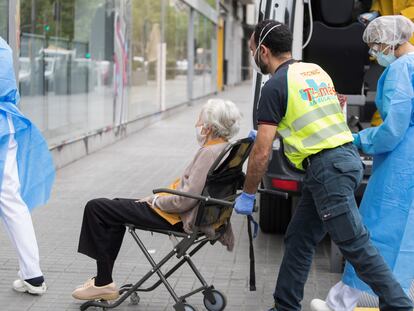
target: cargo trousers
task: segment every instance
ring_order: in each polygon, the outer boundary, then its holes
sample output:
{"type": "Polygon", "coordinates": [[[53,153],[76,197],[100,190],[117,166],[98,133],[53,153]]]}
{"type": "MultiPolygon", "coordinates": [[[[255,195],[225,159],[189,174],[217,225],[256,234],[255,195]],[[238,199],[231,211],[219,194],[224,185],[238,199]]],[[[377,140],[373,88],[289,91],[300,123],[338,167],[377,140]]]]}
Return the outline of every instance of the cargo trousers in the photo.
{"type": "Polygon", "coordinates": [[[338,247],[346,260],[352,264],[360,278],[371,287],[379,298],[380,311],[398,311],[413,310],[412,303],[394,277],[384,260],[370,240],[370,235],[361,220],[354,194],[363,177],[363,164],[355,146],[349,143],[336,148],[325,150],[307,159],[307,166],[305,178],[303,183],[302,196],[285,236],[285,252],[280,269],[274,295],[275,303],[277,311],[294,311],[301,310],[301,303],[304,293],[304,287],[308,276],[316,246],[324,237],[328,233],[333,241],[338,247]]]}

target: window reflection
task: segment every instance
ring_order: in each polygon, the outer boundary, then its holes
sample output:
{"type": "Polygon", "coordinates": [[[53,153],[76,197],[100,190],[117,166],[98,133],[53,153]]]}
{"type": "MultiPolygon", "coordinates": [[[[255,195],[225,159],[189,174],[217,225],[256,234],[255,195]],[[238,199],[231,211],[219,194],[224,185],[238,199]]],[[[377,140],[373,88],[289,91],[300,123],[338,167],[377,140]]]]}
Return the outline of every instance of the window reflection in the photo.
{"type": "Polygon", "coordinates": [[[165,23],[166,49],[167,53],[166,60],[166,108],[188,101],[187,84],[188,63],[187,56],[187,44],[189,16],[189,11],[188,7],[178,0],[170,1],[167,10],[165,23]]]}
{"type": "Polygon", "coordinates": [[[195,75],[193,83],[193,96],[196,98],[209,94],[215,91],[215,84],[213,80],[215,76],[212,69],[215,68],[214,62],[216,53],[215,49],[216,33],[215,25],[205,17],[197,13],[196,12],[194,29],[195,33],[195,61],[194,65],[195,75]]]}
{"type": "Polygon", "coordinates": [[[132,0],[132,50],[132,62],[131,85],[128,114],[130,121],[140,116],[147,115],[160,110],[158,94],[160,90],[159,63],[160,52],[159,49],[162,41],[161,34],[161,0],[132,0]]]}
{"type": "MultiPolygon", "coordinates": [[[[215,76],[216,26],[200,13],[195,12],[194,39],[194,63],[188,64],[188,32],[191,9],[182,0],[133,0],[125,1],[101,0],[20,0],[20,50],[18,80],[22,97],[21,108],[26,115],[32,119],[43,132],[51,146],[111,127],[115,127],[126,122],[187,102],[189,86],[193,88],[193,99],[216,91],[215,76]],[[188,82],[189,68],[194,68],[194,79],[188,82]]],[[[5,21],[0,16],[0,32],[5,21]]],[[[8,1],[0,0],[0,7],[8,1]]]]}
{"type": "Polygon", "coordinates": [[[58,143],[92,130],[111,124],[113,104],[111,99],[113,91],[112,87],[113,67],[113,8],[109,1],[103,0],[71,0],[63,1],[21,0],[21,28],[19,70],[19,84],[22,97],[21,104],[22,109],[41,129],[51,144],[58,143]]]}
{"type": "Polygon", "coordinates": [[[165,1],[155,0],[134,0],[132,4],[133,20],[132,43],[132,83],[129,107],[129,118],[132,119],[180,104],[188,101],[187,88],[188,62],[187,57],[187,44],[189,13],[189,8],[182,1],[176,0],[165,1]],[[164,17],[161,6],[164,2],[164,17]]]}

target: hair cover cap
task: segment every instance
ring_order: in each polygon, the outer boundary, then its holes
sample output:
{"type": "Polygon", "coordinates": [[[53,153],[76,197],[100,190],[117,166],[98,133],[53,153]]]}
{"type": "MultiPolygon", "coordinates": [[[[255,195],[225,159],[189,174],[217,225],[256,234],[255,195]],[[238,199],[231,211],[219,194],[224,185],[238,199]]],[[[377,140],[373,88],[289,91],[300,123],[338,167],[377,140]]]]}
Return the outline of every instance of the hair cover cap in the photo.
{"type": "Polygon", "coordinates": [[[387,16],[382,16],[375,19],[371,22],[369,24],[365,30],[363,35],[363,39],[365,43],[381,43],[390,45],[394,46],[400,44],[402,44],[409,41],[413,34],[414,30],[414,23],[409,19],[401,15],[391,15],[387,16]]]}

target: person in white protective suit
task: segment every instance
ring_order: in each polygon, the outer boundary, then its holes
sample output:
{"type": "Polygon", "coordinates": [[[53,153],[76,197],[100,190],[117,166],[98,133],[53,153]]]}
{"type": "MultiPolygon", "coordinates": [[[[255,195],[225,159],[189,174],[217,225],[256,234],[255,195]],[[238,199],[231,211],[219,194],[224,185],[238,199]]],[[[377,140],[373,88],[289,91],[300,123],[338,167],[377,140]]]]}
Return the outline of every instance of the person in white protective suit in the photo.
{"type": "MultiPolygon", "coordinates": [[[[414,46],[408,42],[414,31],[414,24],[408,19],[402,16],[393,15],[380,17],[371,22],[364,32],[363,39],[370,47],[370,54],[377,59],[378,63],[386,68],[378,81],[376,105],[384,122],[380,126],[366,129],[354,135],[354,144],[366,154],[374,155],[373,172],[368,184],[360,207],[360,211],[365,225],[369,229],[373,243],[379,250],[404,290],[407,294],[414,279],[414,115],[414,46]]],[[[349,311],[354,310],[362,293],[366,292],[372,294],[371,289],[359,279],[351,265],[347,262],[342,281],[332,287],[326,300],[314,299],[311,303],[311,311],[349,311]]]]}
{"type": "Polygon", "coordinates": [[[0,36],[0,214],[8,234],[17,253],[19,265],[18,279],[13,282],[13,288],[19,292],[27,292],[31,294],[43,294],[47,289],[39,262],[39,251],[30,213],[31,209],[46,202],[49,197],[55,174],[53,163],[46,143],[39,131],[18,109],[19,95],[17,88],[13,66],[12,51],[5,41],[0,36]]]}

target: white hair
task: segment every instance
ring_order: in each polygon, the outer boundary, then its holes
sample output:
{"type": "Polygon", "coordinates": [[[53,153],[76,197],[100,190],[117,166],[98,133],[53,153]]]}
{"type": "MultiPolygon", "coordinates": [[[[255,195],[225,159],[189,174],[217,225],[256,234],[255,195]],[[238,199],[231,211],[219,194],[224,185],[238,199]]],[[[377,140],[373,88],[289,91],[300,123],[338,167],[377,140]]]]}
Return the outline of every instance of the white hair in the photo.
{"type": "Polygon", "coordinates": [[[237,107],[232,101],[220,99],[209,99],[206,104],[203,105],[201,112],[201,120],[205,127],[211,127],[213,132],[213,137],[220,137],[228,140],[235,136],[238,132],[240,127],[240,121],[242,117],[241,113],[237,107]]]}

